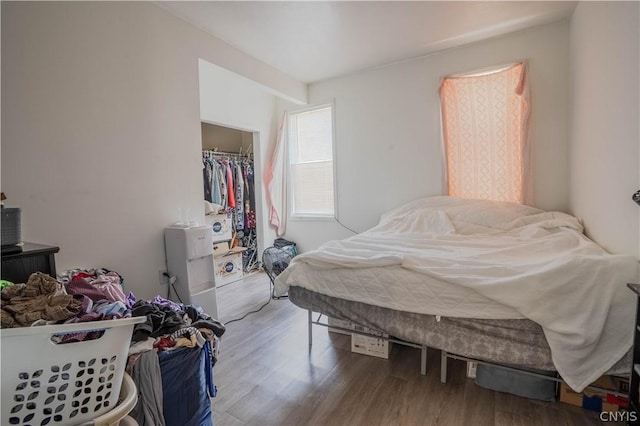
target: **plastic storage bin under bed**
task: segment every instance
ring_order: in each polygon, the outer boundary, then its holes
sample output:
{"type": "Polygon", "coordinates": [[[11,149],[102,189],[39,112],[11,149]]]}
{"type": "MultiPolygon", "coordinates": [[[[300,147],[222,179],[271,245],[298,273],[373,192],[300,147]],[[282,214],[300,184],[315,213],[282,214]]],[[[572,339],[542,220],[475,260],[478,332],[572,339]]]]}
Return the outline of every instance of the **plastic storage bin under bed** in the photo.
{"type": "MultiPolygon", "coordinates": [[[[101,422],[101,416],[117,408],[133,327],[136,323],[145,322],[145,317],[120,319],[73,324],[4,329],[0,330],[2,411],[0,415],[0,425],[27,425],[42,426],[52,424],[77,425],[83,424],[111,424],[101,422]],[[97,338],[92,340],[55,343],[62,339],[79,333],[90,333],[97,338]],[[92,423],[94,419],[99,423],[92,423]]],[[[123,404],[126,400],[121,403],[120,410],[127,409],[123,404]]]]}

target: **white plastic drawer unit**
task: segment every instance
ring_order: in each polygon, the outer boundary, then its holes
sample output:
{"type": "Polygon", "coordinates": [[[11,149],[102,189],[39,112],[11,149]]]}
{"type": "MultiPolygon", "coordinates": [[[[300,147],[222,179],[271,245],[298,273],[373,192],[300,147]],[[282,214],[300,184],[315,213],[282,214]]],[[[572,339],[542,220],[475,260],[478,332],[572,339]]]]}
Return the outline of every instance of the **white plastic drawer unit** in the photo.
{"type": "Polygon", "coordinates": [[[177,227],[169,227],[165,229],[165,240],[167,248],[171,253],[181,259],[188,260],[201,258],[213,254],[213,242],[209,226],[196,226],[187,228],[177,227]]]}

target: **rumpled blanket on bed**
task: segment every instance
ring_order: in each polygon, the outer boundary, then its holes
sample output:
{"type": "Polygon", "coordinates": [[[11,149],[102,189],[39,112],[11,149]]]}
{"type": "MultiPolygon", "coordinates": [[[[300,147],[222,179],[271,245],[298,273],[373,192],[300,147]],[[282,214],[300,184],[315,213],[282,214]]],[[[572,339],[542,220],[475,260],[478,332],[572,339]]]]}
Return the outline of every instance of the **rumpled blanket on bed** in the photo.
{"type": "Polygon", "coordinates": [[[466,294],[480,295],[501,309],[476,309],[465,316],[473,318],[528,318],[541,325],[552,352],[554,364],[565,381],[576,391],[580,391],[603,374],[628,351],[632,344],[635,302],[625,283],[639,281],[638,260],[631,256],[611,255],[584,235],[582,226],[576,218],[560,212],[546,212],[532,207],[509,203],[478,200],[465,200],[443,196],[417,200],[385,214],[376,227],[348,239],[326,243],[317,250],[297,256],[276,281],[276,294],[284,294],[292,284],[331,296],[399,310],[436,315],[448,315],[439,309],[438,298],[420,297],[426,293],[418,287],[410,288],[399,283],[391,288],[383,288],[377,283],[373,288],[346,281],[339,287],[301,279],[304,269],[366,268],[395,265],[423,274],[453,288],[462,297],[466,294]]]}

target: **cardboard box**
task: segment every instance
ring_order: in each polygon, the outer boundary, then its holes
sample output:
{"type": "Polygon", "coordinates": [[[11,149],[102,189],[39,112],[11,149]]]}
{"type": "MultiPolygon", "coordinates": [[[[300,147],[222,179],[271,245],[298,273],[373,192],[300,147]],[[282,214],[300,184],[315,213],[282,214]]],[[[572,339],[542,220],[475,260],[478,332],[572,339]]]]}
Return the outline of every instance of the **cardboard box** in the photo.
{"type": "Polygon", "coordinates": [[[210,226],[212,230],[214,243],[224,241],[230,240],[232,236],[233,225],[232,222],[232,217],[231,213],[222,213],[224,214],[209,215],[205,215],[205,220],[206,224],[210,226]]]}
{"type": "MultiPolygon", "coordinates": [[[[352,332],[351,339],[351,351],[354,353],[364,354],[381,358],[388,360],[391,346],[391,342],[373,337],[365,336],[358,334],[352,332]]],[[[354,325],[354,330],[383,337],[388,337],[388,335],[358,325],[354,325]]]]}
{"type": "Polygon", "coordinates": [[[353,330],[355,325],[351,322],[346,320],[337,319],[329,317],[328,318],[329,332],[337,333],[340,334],[351,335],[350,331],[339,330],[341,329],[332,328],[331,326],[344,328],[346,329],[353,330]]]}
{"type": "MultiPolygon", "coordinates": [[[[349,333],[349,331],[336,329],[329,327],[329,332],[339,333],[340,334],[351,335],[351,352],[362,354],[388,359],[392,342],[386,340],[368,336],[364,336],[356,333],[349,333]]],[[[376,335],[384,337],[388,337],[388,335],[371,329],[366,327],[360,326],[350,321],[328,317],[328,325],[343,328],[349,330],[355,330],[370,334],[376,335]]]]}
{"type": "Polygon", "coordinates": [[[219,286],[240,280],[244,277],[243,266],[243,259],[242,252],[247,249],[243,247],[236,247],[229,250],[226,254],[220,255],[214,255],[214,279],[217,287],[219,286]]]}
{"type": "MultiPolygon", "coordinates": [[[[574,392],[566,383],[562,382],[560,386],[560,401],[562,402],[598,412],[614,412],[622,408],[628,407],[629,402],[628,398],[619,396],[603,391],[587,389],[580,393],[574,392]]],[[[610,390],[627,393],[629,392],[629,379],[615,376],[602,376],[591,385],[610,390]]]]}
{"type": "Polygon", "coordinates": [[[224,241],[226,242],[214,243],[213,246],[213,254],[215,257],[219,257],[226,254],[230,251],[229,244],[229,242],[224,241]]]}
{"type": "Polygon", "coordinates": [[[355,333],[350,333],[348,331],[330,327],[332,326],[344,328],[348,330],[357,330],[366,333],[384,337],[389,337],[389,335],[371,329],[367,327],[363,327],[350,321],[328,317],[329,332],[343,334],[351,334],[351,352],[358,354],[369,355],[380,358],[389,359],[389,352],[391,352],[391,344],[388,340],[380,339],[355,333]]]}

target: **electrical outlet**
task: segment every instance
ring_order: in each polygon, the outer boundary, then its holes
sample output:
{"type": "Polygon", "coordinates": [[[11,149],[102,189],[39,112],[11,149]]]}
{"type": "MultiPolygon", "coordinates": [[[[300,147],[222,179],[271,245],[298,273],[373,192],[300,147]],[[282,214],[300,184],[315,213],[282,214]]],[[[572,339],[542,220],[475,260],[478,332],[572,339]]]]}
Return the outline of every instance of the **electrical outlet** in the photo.
{"type": "Polygon", "coordinates": [[[161,286],[168,285],[169,281],[169,279],[166,275],[165,276],[166,272],[165,270],[160,270],[158,275],[159,277],[159,283],[161,286]]]}

